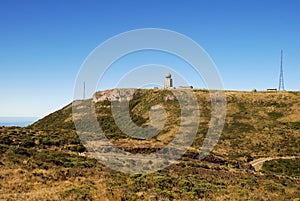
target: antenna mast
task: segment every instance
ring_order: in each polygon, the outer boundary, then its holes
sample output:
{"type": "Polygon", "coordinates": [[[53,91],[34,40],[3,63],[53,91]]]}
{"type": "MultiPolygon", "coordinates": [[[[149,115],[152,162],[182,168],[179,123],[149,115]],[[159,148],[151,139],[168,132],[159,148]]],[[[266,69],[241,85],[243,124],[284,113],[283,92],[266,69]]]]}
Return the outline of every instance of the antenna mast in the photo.
{"type": "Polygon", "coordinates": [[[85,80],[83,83],[83,99],[85,99],[85,80]]]}
{"type": "Polygon", "coordinates": [[[283,70],[283,50],[281,50],[281,58],[280,71],[279,86],[279,91],[285,91],[284,85],[283,70]]]}

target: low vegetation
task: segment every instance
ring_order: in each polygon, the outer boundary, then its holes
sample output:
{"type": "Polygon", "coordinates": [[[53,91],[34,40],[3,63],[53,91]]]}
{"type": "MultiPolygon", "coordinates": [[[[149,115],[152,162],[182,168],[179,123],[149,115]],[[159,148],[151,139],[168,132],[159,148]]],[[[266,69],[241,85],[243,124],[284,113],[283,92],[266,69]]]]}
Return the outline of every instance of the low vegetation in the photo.
{"type": "MultiPolygon", "coordinates": [[[[12,127],[0,127],[0,200],[296,200],[300,198],[299,158],[271,160],[264,163],[260,172],[255,172],[248,162],[259,158],[285,156],[300,156],[300,112],[300,92],[265,93],[261,92],[226,92],[227,98],[227,115],[223,132],[213,152],[203,160],[198,159],[199,150],[209,126],[211,112],[209,94],[203,90],[194,90],[199,99],[201,117],[198,132],[195,140],[192,146],[179,161],[165,169],[149,174],[142,175],[138,174],[130,175],[114,171],[106,167],[89,156],[77,135],[73,121],[71,104],[26,128],[12,127]]],[[[167,113],[168,119],[164,128],[158,135],[148,140],[139,140],[128,136],[121,131],[114,122],[110,109],[110,102],[106,101],[95,104],[99,124],[111,142],[124,150],[134,153],[149,153],[158,150],[170,141],[178,129],[180,113],[177,100],[164,101],[164,97],[171,94],[167,91],[155,90],[140,90],[130,103],[130,115],[136,124],[143,127],[149,124],[149,110],[152,106],[162,102],[167,113]]]]}
{"type": "Polygon", "coordinates": [[[262,167],[262,171],[265,173],[272,174],[281,175],[285,175],[295,177],[300,177],[300,158],[295,158],[293,159],[280,159],[268,161],[264,163],[262,167]]]}

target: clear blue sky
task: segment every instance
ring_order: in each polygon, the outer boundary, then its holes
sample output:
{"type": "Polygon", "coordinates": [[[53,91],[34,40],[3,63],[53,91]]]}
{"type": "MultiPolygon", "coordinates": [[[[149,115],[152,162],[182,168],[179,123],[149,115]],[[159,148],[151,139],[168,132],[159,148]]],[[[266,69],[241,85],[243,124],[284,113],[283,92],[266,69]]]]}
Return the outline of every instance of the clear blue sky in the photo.
{"type": "MultiPolygon", "coordinates": [[[[208,53],[216,64],[223,80],[225,89],[244,90],[274,88],[278,87],[280,57],[280,49],[284,50],[284,77],[287,90],[300,90],[300,0],[196,0],[192,1],[160,0],[147,1],[143,0],[118,1],[66,0],[0,0],[0,89],[1,93],[0,106],[0,116],[34,116],[41,117],[54,111],[71,102],[73,97],[73,88],[76,77],[82,63],[89,53],[102,42],[117,34],[134,29],[153,27],[174,30],[191,38],[201,45],[208,53]]],[[[114,87],[115,83],[107,83],[104,88],[114,87]]]]}

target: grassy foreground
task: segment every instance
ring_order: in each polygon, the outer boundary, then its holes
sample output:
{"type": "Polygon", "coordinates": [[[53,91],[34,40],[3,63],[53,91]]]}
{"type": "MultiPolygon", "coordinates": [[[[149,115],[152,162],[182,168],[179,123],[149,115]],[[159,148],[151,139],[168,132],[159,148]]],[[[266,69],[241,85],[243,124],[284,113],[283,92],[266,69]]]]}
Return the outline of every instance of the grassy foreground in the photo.
{"type": "MultiPolygon", "coordinates": [[[[92,158],[86,156],[86,152],[76,133],[72,119],[72,109],[70,105],[44,118],[28,128],[6,127],[0,127],[0,200],[299,200],[300,196],[299,159],[279,160],[268,161],[263,164],[261,172],[257,172],[248,164],[253,160],[266,157],[291,156],[300,156],[300,92],[271,93],[256,92],[226,92],[227,98],[227,116],[223,132],[213,152],[203,160],[197,160],[198,150],[208,129],[211,111],[208,92],[200,90],[195,90],[199,100],[201,116],[200,124],[196,138],[192,146],[181,160],[165,169],[146,175],[129,175],[114,171],[104,166],[92,158]]],[[[150,122],[148,111],[151,106],[162,102],[166,110],[168,117],[165,127],[157,136],[146,141],[130,138],[120,131],[113,121],[108,101],[97,103],[96,108],[99,124],[111,142],[125,150],[133,153],[140,152],[147,153],[153,151],[152,147],[161,147],[168,143],[178,128],[178,119],[181,113],[176,109],[178,104],[177,100],[163,101],[165,96],[170,95],[167,91],[157,90],[140,90],[131,102],[130,106],[132,118],[137,125],[143,126],[150,122]]]]}

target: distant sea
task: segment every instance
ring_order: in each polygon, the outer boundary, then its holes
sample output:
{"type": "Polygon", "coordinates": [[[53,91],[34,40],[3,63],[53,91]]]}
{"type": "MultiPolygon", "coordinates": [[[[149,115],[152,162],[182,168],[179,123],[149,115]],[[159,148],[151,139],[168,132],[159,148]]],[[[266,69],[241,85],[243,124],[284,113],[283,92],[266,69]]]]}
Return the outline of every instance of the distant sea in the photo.
{"type": "Polygon", "coordinates": [[[5,127],[12,126],[25,127],[30,125],[32,124],[40,118],[34,117],[0,117],[0,126],[7,126],[5,127]]]}

